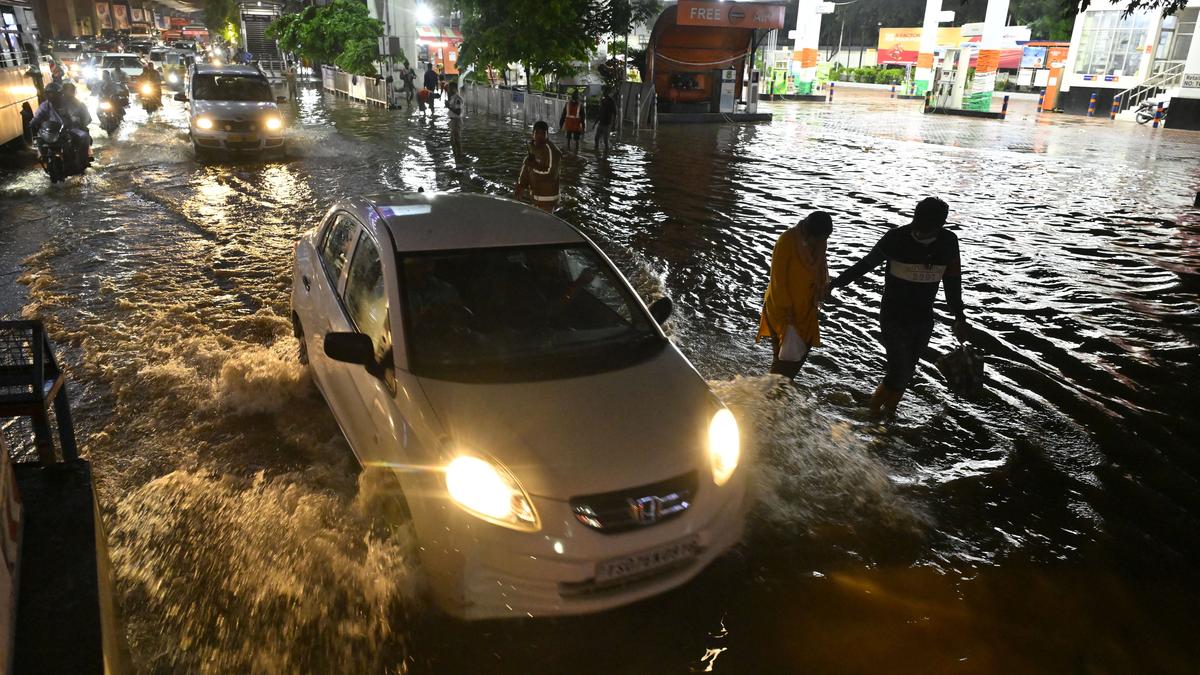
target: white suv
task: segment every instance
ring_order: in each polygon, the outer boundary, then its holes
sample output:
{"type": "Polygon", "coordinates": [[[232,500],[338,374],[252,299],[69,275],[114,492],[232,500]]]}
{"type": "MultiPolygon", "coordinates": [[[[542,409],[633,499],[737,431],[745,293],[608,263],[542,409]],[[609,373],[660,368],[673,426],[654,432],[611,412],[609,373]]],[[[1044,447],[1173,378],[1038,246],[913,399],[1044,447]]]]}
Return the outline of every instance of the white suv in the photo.
{"type": "Polygon", "coordinates": [[[507,199],[464,194],[395,194],[339,202],[296,245],[292,305],[300,353],[362,466],[394,472],[418,538],[426,578],[436,604],[453,615],[473,619],[586,613],[623,605],[680,586],[737,542],[743,530],[746,472],[739,469],[740,440],[737,422],[658,326],[671,310],[666,298],[647,309],[610,261],[580,232],[551,214],[507,199]]]}
{"type": "Polygon", "coordinates": [[[284,121],[277,104],[287,99],[274,97],[269,80],[256,67],[197,65],[192,70],[184,93],[177,94],[174,99],[190,104],[190,134],[198,158],[213,152],[246,153],[283,153],[285,149],[284,121]]]}

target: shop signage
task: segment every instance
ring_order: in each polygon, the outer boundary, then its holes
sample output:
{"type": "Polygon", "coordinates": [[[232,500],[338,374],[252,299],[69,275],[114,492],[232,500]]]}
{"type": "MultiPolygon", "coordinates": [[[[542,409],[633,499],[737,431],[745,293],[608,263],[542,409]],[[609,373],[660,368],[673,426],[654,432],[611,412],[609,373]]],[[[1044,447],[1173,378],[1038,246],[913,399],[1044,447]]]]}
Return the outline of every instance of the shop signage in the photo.
{"type": "Polygon", "coordinates": [[[682,25],[720,27],[748,29],[777,29],[784,28],[786,7],[782,5],[751,3],[728,3],[705,0],[681,0],[678,4],[677,24],[682,25]]]}
{"type": "Polygon", "coordinates": [[[1185,89],[1200,89],[1200,73],[1187,73],[1182,76],[1181,87],[1185,89]]]}

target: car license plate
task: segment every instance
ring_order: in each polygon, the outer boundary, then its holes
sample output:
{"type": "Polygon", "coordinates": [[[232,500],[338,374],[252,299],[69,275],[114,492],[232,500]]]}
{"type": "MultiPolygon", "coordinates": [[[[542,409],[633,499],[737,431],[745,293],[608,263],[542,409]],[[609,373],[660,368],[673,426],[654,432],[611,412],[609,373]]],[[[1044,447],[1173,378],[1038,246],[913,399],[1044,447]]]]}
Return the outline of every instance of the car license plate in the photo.
{"type": "Polygon", "coordinates": [[[229,142],[240,142],[243,140],[243,136],[239,134],[230,134],[225,138],[229,142]]]}
{"type": "Polygon", "coordinates": [[[699,549],[697,537],[693,536],[687,539],[671,543],[648,551],[601,562],[597,566],[596,583],[601,584],[618,580],[676,564],[696,555],[699,549]]]}

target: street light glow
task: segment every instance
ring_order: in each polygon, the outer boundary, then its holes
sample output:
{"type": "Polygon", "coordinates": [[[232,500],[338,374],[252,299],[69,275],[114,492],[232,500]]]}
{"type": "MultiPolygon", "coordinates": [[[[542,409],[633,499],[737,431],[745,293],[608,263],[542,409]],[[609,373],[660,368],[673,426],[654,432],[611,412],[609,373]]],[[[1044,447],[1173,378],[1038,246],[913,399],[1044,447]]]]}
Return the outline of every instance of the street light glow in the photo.
{"type": "Polygon", "coordinates": [[[434,17],[432,8],[428,5],[423,4],[416,6],[415,13],[416,20],[420,24],[431,24],[434,17]]]}

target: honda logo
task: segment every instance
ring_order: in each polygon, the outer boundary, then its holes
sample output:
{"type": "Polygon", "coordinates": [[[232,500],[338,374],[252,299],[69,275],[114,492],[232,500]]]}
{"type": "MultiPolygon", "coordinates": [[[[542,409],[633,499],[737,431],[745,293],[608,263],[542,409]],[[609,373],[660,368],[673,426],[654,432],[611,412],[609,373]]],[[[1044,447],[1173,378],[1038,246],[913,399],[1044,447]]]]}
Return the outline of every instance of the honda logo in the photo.
{"type": "Polygon", "coordinates": [[[633,520],[641,525],[650,525],[656,523],[662,513],[660,513],[663,503],[663,499],[654,495],[637,498],[631,498],[627,500],[633,520]]]}

